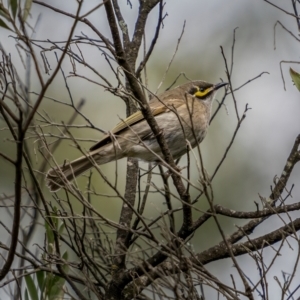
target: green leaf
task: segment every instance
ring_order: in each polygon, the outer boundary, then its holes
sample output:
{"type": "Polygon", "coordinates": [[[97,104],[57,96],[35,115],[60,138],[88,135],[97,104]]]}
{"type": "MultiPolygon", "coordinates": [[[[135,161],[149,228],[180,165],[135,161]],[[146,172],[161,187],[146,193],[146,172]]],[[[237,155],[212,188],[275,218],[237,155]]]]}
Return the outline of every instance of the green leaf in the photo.
{"type": "Polygon", "coordinates": [[[45,294],[46,298],[49,300],[63,299],[64,294],[63,287],[65,283],[65,279],[59,276],[52,274],[48,273],[47,276],[46,281],[47,281],[46,285],[45,294]]]}
{"type": "Polygon", "coordinates": [[[25,300],[29,300],[28,290],[26,289],[25,288],[24,296],[25,300]]]}
{"type": "Polygon", "coordinates": [[[11,31],[12,31],[1,18],[0,21],[0,27],[2,27],[11,31]]]}
{"type": "Polygon", "coordinates": [[[4,18],[9,21],[10,20],[10,16],[8,10],[3,7],[4,6],[0,4],[0,16],[4,18]]]}
{"type": "Polygon", "coordinates": [[[10,0],[11,12],[12,10],[13,18],[15,19],[16,14],[18,6],[18,0],[10,0]]]}
{"type": "Polygon", "coordinates": [[[31,276],[32,275],[26,275],[25,278],[26,283],[28,291],[29,291],[29,293],[31,300],[39,300],[38,293],[33,280],[31,276]]]}
{"type": "Polygon", "coordinates": [[[45,275],[44,271],[37,271],[36,274],[38,285],[41,292],[42,295],[43,293],[43,292],[45,285],[45,275]]]}
{"type": "Polygon", "coordinates": [[[53,279],[55,275],[51,274],[52,273],[48,273],[46,274],[45,283],[45,294],[46,298],[45,296],[46,299],[51,290],[52,284],[53,279]]]}
{"type": "Polygon", "coordinates": [[[290,69],[290,75],[297,89],[300,91],[300,74],[295,71],[291,68],[290,69]]]}
{"type": "Polygon", "coordinates": [[[69,252],[65,251],[62,256],[62,257],[64,260],[68,260],[68,253],[69,252]]]}
{"type": "MultiPolygon", "coordinates": [[[[68,253],[69,252],[65,251],[62,257],[66,262],[68,259],[68,253]]],[[[69,268],[68,264],[65,264],[63,267],[64,272],[68,273],[69,268]]]]}
{"type": "Polygon", "coordinates": [[[30,12],[32,3],[32,0],[26,0],[24,7],[23,16],[23,21],[27,21],[26,20],[30,12]]]}
{"type": "Polygon", "coordinates": [[[58,228],[58,232],[61,236],[65,228],[65,223],[62,222],[59,226],[58,228]]]}
{"type": "MultiPolygon", "coordinates": [[[[52,274],[47,274],[46,295],[48,299],[49,300],[63,299],[64,297],[64,292],[63,288],[65,284],[65,279],[59,276],[52,274]]],[[[68,253],[66,250],[61,257],[66,261],[67,261],[68,257],[68,253]]],[[[69,267],[68,269],[68,264],[63,265],[63,269],[67,274],[69,267]]]]}
{"type": "Polygon", "coordinates": [[[65,279],[61,277],[57,276],[55,276],[53,280],[51,289],[48,295],[49,299],[50,300],[63,299],[64,295],[64,292],[63,287],[65,283],[65,279]]]}
{"type": "Polygon", "coordinates": [[[51,216],[46,218],[45,223],[46,234],[47,238],[48,250],[50,253],[54,253],[54,239],[55,237],[54,232],[56,232],[60,229],[62,231],[64,230],[64,226],[59,225],[60,222],[58,217],[58,211],[56,207],[54,205],[53,210],[51,213],[51,216]],[[49,222],[51,217],[51,222],[53,226],[53,230],[48,221],[47,220],[48,218],[49,222]]]}
{"type": "Polygon", "coordinates": [[[45,226],[47,238],[47,243],[49,244],[53,244],[54,242],[54,235],[49,223],[46,220],[45,222],[45,226]]]}
{"type": "Polygon", "coordinates": [[[58,228],[58,223],[59,221],[57,217],[58,213],[57,207],[55,206],[54,205],[53,210],[51,214],[52,221],[55,229],[57,230],[58,228]]]}

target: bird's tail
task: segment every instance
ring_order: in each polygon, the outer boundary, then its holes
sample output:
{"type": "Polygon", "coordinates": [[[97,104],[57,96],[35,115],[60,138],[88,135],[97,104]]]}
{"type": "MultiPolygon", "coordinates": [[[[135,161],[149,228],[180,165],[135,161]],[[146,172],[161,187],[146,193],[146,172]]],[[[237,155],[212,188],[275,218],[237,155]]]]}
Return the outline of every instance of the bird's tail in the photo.
{"type": "Polygon", "coordinates": [[[60,166],[53,168],[49,170],[46,176],[47,185],[52,192],[56,191],[67,184],[67,183],[86,171],[96,165],[101,165],[109,162],[113,160],[117,160],[124,157],[125,155],[122,150],[111,143],[101,148],[101,150],[97,149],[71,162],[66,163],[60,166]]]}
{"type": "Polygon", "coordinates": [[[64,186],[67,182],[72,180],[89,169],[94,165],[93,160],[88,156],[83,156],[69,163],[66,163],[60,166],[53,168],[49,170],[46,176],[47,185],[52,192],[59,190],[60,188],[64,186]]]}

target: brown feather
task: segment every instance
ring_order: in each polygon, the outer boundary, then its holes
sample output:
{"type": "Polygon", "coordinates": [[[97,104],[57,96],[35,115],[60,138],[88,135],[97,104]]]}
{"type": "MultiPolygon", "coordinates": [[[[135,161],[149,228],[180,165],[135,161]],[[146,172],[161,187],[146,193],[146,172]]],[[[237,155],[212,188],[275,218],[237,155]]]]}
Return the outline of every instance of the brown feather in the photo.
{"type": "MultiPolygon", "coordinates": [[[[216,90],[227,84],[224,83],[214,85],[201,81],[192,81],[173,89],[152,98],[149,103],[152,113],[163,133],[173,157],[178,158],[187,152],[187,142],[192,148],[202,141],[206,134],[210,118],[212,103],[216,90]]],[[[46,178],[51,191],[55,191],[64,186],[70,181],[90,168],[95,165],[100,165],[126,157],[133,157],[147,161],[160,161],[162,156],[161,150],[148,124],[139,110],[127,118],[121,121],[107,134],[97,143],[91,147],[89,153],[69,163],[50,169],[47,174],[46,178]]]]}

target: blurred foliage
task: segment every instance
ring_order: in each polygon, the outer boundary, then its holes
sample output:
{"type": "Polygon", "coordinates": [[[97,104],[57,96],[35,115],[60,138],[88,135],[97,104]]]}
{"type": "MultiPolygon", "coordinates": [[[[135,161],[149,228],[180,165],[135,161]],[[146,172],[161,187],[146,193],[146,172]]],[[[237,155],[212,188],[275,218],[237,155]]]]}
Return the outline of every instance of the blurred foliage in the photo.
{"type": "Polygon", "coordinates": [[[297,89],[300,91],[300,74],[292,69],[291,67],[290,70],[290,75],[297,89]]]}
{"type": "MultiPolygon", "coordinates": [[[[25,276],[26,287],[24,291],[24,298],[29,300],[49,300],[64,299],[65,290],[64,292],[65,279],[60,276],[47,272],[38,269],[35,273],[26,275],[25,276]]],[[[56,256],[56,251],[54,245],[55,234],[62,235],[65,228],[64,223],[59,220],[59,216],[57,213],[57,208],[53,206],[53,211],[51,215],[45,221],[46,240],[45,242],[47,251],[42,254],[42,258],[45,262],[45,265],[47,265],[47,256],[56,256]],[[50,225],[49,219],[51,219],[51,223],[54,225],[54,229],[50,225]]],[[[67,264],[68,258],[68,253],[66,250],[62,255],[63,260],[67,262],[62,268],[66,274],[68,272],[68,268],[67,264]]]]}
{"type": "Polygon", "coordinates": [[[4,7],[3,3],[4,2],[0,3],[0,27],[14,32],[18,29],[14,26],[15,27],[8,27],[10,26],[6,23],[10,24],[15,25],[15,21],[18,10],[19,10],[19,17],[20,17],[22,21],[26,22],[27,19],[30,13],[31,8],[32,4],[32,0],[19,1],[17,0],[11,0],[9,1],[8,2],[8,7],[4,7]],[[22,8],[22,6],[24,2],[24,6],[22,8]]]}
{"type": "MultiPolygon", "coordinates": [[[[225,6],[223,1],[201,1],[189,1],[183,11],[180,4],[168,2],[166,8],[169,13],[161,37],[147,68],[147,77],[150,91],[155,91],[161,80],[165,78],[160,90],[167,88],[180,73],[185,73],[189,79],[203,79],[213,82],[225,77],[223,60],[220,54],[219,45],[223,45],[229,60],[234,27],[239,26],[235,47],[233,84],[236,88],[262,71],[268,71],[272,74],[267,78],[258,79],[236,93],[241,110],[248,101],[253,108],[224,165],[213,183],[216,203],[220,203],[233,209],[253,209],[258,192],[267,194],[275,174],[280,171],[295,132],[299,130],[299,107],[295,100],[299,96],[289,91],[288,96],[283,92],[278,63],[286,56],[298,56],[298,46],[282,31],[276,32],[277,42],[277,50],[273,50],[273,25],[280,17],[289,25],[291,21],[274,9],[262,2],[229,1],[225,6]],[[182,43],[167,74],[165,72],[176,47],[176,43],[183,21],[187,16],[187,25],[182,43]],[[221,9],[223,13],[216,16],[216,12],[221,9]],[[282,99],[288,99],[283,106],[282,99]]],[[[68,81],[76,103],[82,98],[88,99],[83,111],[98,127],[108,130],[125,115],[124,103],[95,85],[70,77],[68,81]]],[[[34,21],[39,13],[43,13],[43,26],[36,32],[39,39],[50,36],[58,41],[68,28],[66,19],[40,9],[31,9],[31,1],[21,1],[11,0],[9,10],[0,5],[0,27],[11,30],[10,19],[16,18],[19,8],[23,18],[30,22],[34,21]],[[21,9],[19,3],[25,4],[21,9]]],[[[233,103],[227,103],[211,126],[208,136],[201,146],[209,175],[213,171],[216,164],[227,145],[235,123],[233,103]]],[[[30,274],[26,276],[26,284],[25,299],[35,299],[36,294],[58,295],[58,289],[64,285],[64,280],[53,275],[39,271],[34,275],[30,274]]],[[[206,248],[220,238],[214,222],[209,222],[196,233],[191,243],[196,250],[206,248]]],[[[96,210],[104,211],[107,217],[113,220],[118,220],[121,200],[99,196],[92,199],[96,210]]],[[[41,112],[45,111],[59,122],[68,120],[71,112],[47,99],[41,108],[41,112]]],[[[0,159],[0,168],[6,172],[0,172],[0,184],[1,192],[9,193],[13,192],[13,177],[12,168],[4,161],[0,159]]],[[[154,194],[147,204],[146,217],[154,218],[167,209],[161,196],[154,194]]],[[[60,77],[48,91],[52,98],[69,101],[64,80],[60,77]]],[[[67,139],[55,153],[57,160],[71,159],[79,153],[67,139]]],[[[0,150],[11,155],[15,150],[15,145],[7,140],[8,136],[5,131],[0,131],[0,150]]],[[[101,135],[98,131],[89,129],[72,129],[72,133],[79,137],[97,140],[101,135]]],[[[95,68],[104,70],[105,60],[100,53],[93,50],[85,55],[92,60],[95,68]]],[[[95,189],[105,194],[111,193],[109,187],[95,173],[93,182],[95,189]]],[[[126,160],[118,162],[119,178],[118,185],[122,191],[124,187],[126,160]]],[[[241,221],[234,223],[223,217],[221,223],[225,232],[230,233],[241,221]]],[[[33,159],[38,169],[39,163],[35,141],[28,137],[33,159]]],[[[52,251],[53,233],[46,221],[45,226],[47,234],[47,250],[52,251]]],[[[102,167],[109,179],[114,178],[116,169],[114,163],[102,167]]],[[[199,211],[195,213],[195,217],[209,206],[200,198],[196,206],[199,211]]],[[[299,91],[299,74],[293,74],[292,78],[299,91]]],[[[58,231],[64,230],[53,215],[51,217],[58,231]]],[[[86,177],[82,176],[78,181],[80,187],[86,187],[86,177]]],[[[97,26],[105,26],[99,17],[95,15],[97,26]]],[[[67,61],[63,67],[68,75],[71,69],[67,61]]],[[[31,91],[39,90],[33,77],[31,91]]],[[[12,58],[19,59],[15,49],[11,47],[12,58]]],[[[6,30],[1,32],[1,43],[8,34],[6,30]]],[[[74,202],[75,211],[81,209],[80,204],[74,202]]],[[[177,81],[178,85],[186,80],[183,76],[177,81]]],[[[82,142],[83,148],[88,148],[89,142],[82,142]]],[[[174,208],[181,203],[174,199],[174,208]]],[[[77,119],[78,124],[85,124],[82,119],[77,119]]],[[[107,77],[115,76],[107,70],[107,77]]],[[[300,190],[295,188],[294,192],[297,196],[300,190]]],[[[55,58],[48,54],[49,61],[55,58]]],[[[295,181],[298,177],[300,173],[295,173],[295,181]]],[[[71,5],[61,1],[61,5],[71,5]]],[[[194,199],[198,195],[192,192],[194,199]]],[[[85,29],[79,27],[78,32],[85,29]]],[[[180,164],[185,165],[184,159],[180,164]]],[[[150,28],[146,35],[151,33],[150,28]]]]}

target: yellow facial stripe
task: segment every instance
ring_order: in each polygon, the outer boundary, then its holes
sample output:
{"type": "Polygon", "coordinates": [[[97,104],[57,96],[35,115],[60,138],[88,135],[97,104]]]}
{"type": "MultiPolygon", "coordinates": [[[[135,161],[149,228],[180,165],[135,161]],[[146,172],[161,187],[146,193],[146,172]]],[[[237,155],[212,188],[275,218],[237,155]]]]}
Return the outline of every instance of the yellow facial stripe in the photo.
{"type": "Polygon", "coordinates": [[[211,87],[208,88],[203,91],[199,91],[201,90],[196,91],[194,95],[195,97],[202,98],[204,97],[214,89],[211,87]]]}

